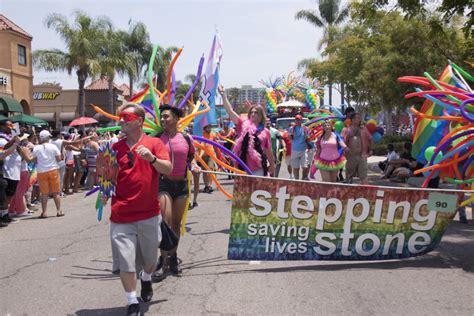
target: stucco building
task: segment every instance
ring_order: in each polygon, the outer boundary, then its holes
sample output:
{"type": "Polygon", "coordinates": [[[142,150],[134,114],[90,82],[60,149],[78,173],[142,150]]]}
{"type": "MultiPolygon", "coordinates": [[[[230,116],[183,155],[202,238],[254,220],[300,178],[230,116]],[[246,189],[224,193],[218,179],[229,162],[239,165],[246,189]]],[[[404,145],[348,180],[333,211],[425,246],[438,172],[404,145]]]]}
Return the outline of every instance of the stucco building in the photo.
{"type": "Polygon", "coordinates": [[[33,114],[32,101],[32,83],[33,79],[32,70],[32,59],[31,48],[32,36],[5,16],[0,13],[0,113],[5,116],[15,112],[22,112],[26,114],[33,114]],[[22,105],[19,109],[17,105],[22,105]]]}

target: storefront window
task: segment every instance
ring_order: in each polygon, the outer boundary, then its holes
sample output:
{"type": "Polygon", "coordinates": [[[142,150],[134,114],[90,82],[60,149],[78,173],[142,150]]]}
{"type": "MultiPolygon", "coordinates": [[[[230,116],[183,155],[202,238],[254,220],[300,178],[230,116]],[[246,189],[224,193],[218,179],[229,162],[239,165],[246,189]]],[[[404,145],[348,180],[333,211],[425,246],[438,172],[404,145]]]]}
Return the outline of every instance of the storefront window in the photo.
{"type": "Polygon", "coordinates": [[[18,45],[18,63],[21,65],[25,65],[27,64],[26,53],[26,47],[21,45],[18,45]]]}

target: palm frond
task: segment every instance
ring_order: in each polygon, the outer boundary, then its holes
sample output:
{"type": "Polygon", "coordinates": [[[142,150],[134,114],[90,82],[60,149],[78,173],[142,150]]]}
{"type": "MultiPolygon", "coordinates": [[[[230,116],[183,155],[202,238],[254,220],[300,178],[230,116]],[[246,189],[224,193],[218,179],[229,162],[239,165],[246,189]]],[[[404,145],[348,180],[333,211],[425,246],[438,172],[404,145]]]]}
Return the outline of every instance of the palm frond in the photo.
{"type": "Polygon", "coordinates": [[[334,24],[337,25],[341,24],[349,15],[349,7],[347,6],[341,9],[336,19],[334,24]]]}
{"type": "Polygon", "coordinates": [[[66,53],[58,49],[54,49],[52,50],[35,50],[33,53],[33,65],[38,69],[43,69],[47,71],[68,71],[70,74],[69,67],[69,55],[66,53]]]}
{"type": "Polygon", "coordinates": [[[297,20],[304,20],[318,27],[324,27],[325,25],[322,21],[320,17],[314,11],[302,10],[301,10],[296,13],[295,18],[297,20]]]}

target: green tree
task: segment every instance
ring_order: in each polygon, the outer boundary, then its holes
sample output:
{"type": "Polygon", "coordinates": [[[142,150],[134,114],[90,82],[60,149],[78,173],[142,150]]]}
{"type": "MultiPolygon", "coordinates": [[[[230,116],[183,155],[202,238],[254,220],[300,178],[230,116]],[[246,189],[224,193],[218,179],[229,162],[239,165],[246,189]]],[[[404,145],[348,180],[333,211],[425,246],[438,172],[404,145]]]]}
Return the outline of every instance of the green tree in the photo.
{"type": "MultiPolygon", "coordinates": [[[[418,1],[412,0],[398,0],[394,8],[401,10],[407,18],[418,16],[429,16],[434,10],[442,15],[442,20],[449,25],[455,16],[463,17],[463,25],[462,30],[467,38],[472,37],[473,33],[474,19],[474,6],[472,0],[444,0],[435,2],[427,0],[418,1]]],[[[393,2],[386,0],[367,0],[357,3],[357,5],[361,10],[366,18],[375,15],[380,10],[388,7],[389,6],[393,7],[393,2]]]]}
{"type": "MultiPolygon", "coordinates": [[[[318,0],[318,11],[312,10],[301,10],[296,13],[295,18],[298,20],[305,20],[318,28],[323,28],[324,32],[324,37],[328,40],[324,41],[321,41],[319,45],[319,49],[321,49],[325,42],[327,45],[333,41],[332,35],[334,34],[334,27],[342,23],[348,15],[349,11],[349,7],[340,7],[340,0],[318,0]]],[[[329,92],[329,104],[332,104],[332,78],[328,76],[329,92]]],[[[304,67],[304,63],[299,65],[304,67]]]]}
{"type": "Polygon", "coordinates": [[[110,23],[107,31],[102,41],[98,41],[101,47],[101,52],[99,56],[99,61],[101,69],[101,77],[107,80],[108,84],[108,99],[109,113],[114,114],[116,113],[115,104],[115,99],[113,90],[114,88],[114,81],[116,74],[123,75],[130,69],[129,67],[132,63],[131,56],[128,52],[124,39],[125,32],[116,32],[113,27],[112,23],[110,23]]]}
{"type": "Polygon", "coordinates": [[[129,78],[130,95],[132,96],[134,91],[134,82],[138,82],[142,73],[149,61],[152,51],[152,46],[147,29],[145,24],[141,22],[135,22],[129,21],[129,28],[127,32],[122,31],[121,35],[125,46],[127,58],[127,67],[126,71],[129,78]]]}
{"type": "Polygon", "coordinates": [[[391,134],[391,121],[393,111],[400,111],[413,104],[413,100],[408,101],[403,98],[406,93],[413,90],[413,86],[397,82],[398,77],[409,75],[417,76],[421,75],[426,71],[437,77],[446,65],[448,59],[461,64],[469,55],[469,45],[456,24],[444,26],[439,23],[439,17],[433,16],[426,18],[422,17],[404,18],[400,13],[395,11],[389,12],[379,11],[370,19],[360,18],[355,10],[353,14],[352,23],[340,30],[334,41],[329,44],[323,53],[329,56],[326,60],[310,63],[307,71],[310,76],[324,78],[333,75],[337,81],[346,83],[348,93],[351,99],[355,101],[359,110],[367,110],[373,113],[384,110],[386,114],[388,131],[391,134]]]}
{"type": "Polygon", "coordinates": [[[45,21],[46,26],[55,30],[64,42],[67,50],[63,51],[58,49],[42,50],[35,50],[33,53],[33,62],[35,67],[49,71],[67,71],[69,75],[75,72],[77,76],[79,88],[79,116],[85,116],[85,98],[84,87],[86,80],[90,77],[100,73],[101,69],[99,61],[100,47],[96,42],[103,38],[105,33],[109,26],[109,20],[102,18],[93,19],[81,11],[74,11],[75,18],[73,23],[69,23],[66,17],[62,15],[54,13],[48,16],[45,21]]]}
{"type": "Polygon", "coordinates": [[[241,91],[239,88],[235,88],[229,88],[227,94],[228,94],[228,98],[234,109],[236,109],[238,104],[237,105],[237,100],[239,99],[241,91]]]}
{"type": "Polygon", "coordinates": [[[171,47],[163,47],[159,46],[157,54],[153,65],[154,71],[157,76],[156,88],[162,92],[166,91],[167,77],[168,70],[175,52],[177,52],[178,48],[173,46],[171,47]]]}

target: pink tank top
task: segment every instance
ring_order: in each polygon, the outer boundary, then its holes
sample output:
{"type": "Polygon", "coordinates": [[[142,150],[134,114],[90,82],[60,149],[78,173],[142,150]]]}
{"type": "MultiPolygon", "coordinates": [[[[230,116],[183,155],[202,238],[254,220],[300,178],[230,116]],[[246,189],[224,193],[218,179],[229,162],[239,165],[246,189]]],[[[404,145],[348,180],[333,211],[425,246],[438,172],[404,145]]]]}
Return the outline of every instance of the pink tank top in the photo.
{"type": "MultiPolygon", "coordinates": [[[[185,176],[186,174],[188,155],[189,150],[188,143],[182,133],[177,133],[173,138],[169,139],[168,135],[164,134],[161,135],[160,138],[163,143],[168,150],[170,159],[172,160],[173,168],[169,176],[185,176]]],[[[191,153],[194,154],[195,150],[194,146],[191,146],[191,153]]],[[[189,134],[188,136],[190,139],[191,144],[193,144],[193,139],[189,134]]]]}
{"type": "Polygon", "coordinates": [[[332,161],[337,159],[340,155],[338,150],[338,146],[336,137],[335,137],[333,133],[330,138],[328,140],[324,140],[324,138],[321,138],[320,145],[321,147],[320,158],[325,160],[328,161],[332,161]]]}

